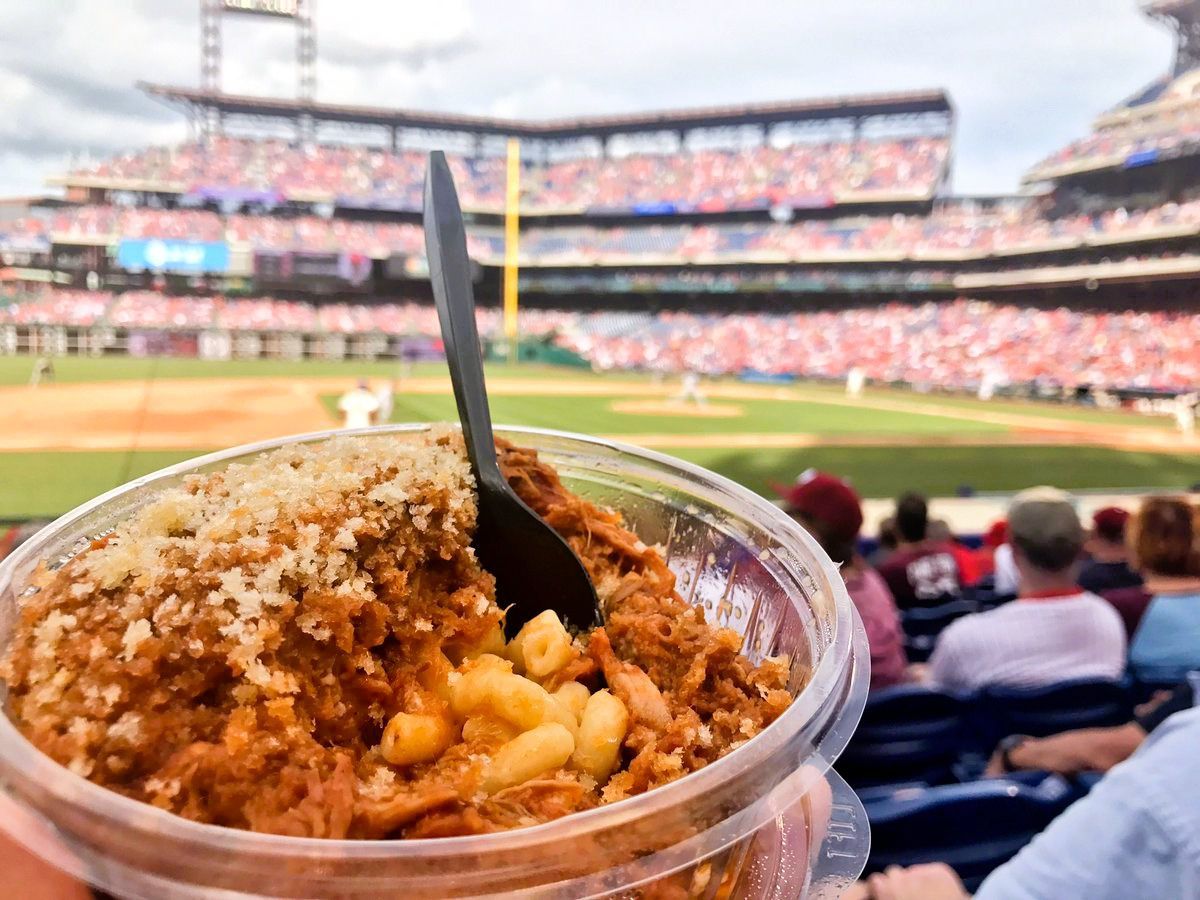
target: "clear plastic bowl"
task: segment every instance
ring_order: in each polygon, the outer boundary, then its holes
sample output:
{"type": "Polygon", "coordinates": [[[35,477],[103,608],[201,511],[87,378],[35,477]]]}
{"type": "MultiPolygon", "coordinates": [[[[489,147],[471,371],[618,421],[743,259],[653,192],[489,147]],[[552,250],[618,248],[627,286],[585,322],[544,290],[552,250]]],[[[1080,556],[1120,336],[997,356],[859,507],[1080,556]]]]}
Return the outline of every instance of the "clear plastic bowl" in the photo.
{"type": "MultiPolygon", "coordinates": [[[[37,751],[3,715],[0,721],[0,827],[50,863],[122,898],[364,897],[440,898],[518,895],[524,898],[642,897],[833,898],[863,870],[870,841],[861,805],[830,767],[857,724],[867,691],[869,657],[864,632],[837,571],[813,539],[781,511],[744,488],[705,470],[654,452],[583,436],[541,430],[504,428],[499,433],[519,444],[536,448],[574,492],[619,510],[644,542],[664,545],[682,596],[705,609],[708,619],[741,632],[750,658],[789,653],[795,700],[783,716],[755,738],[715,763],[672,784],[633,798],[533,827],[486,835],[409,841],[341,841],[265,835],[195,823],[108,791],[72,773],[37,751]]],[[[322,432],[234,448],[168,468],[112,491],[58,519],[0,565],[0,649],[10,642],[17,603],[39,561],[59,563],[190,473],[212,471],[287,443],[324,441],[337,432],[322,432]]],[[[357,432],[386,441],[427,426],[384,426],[357,432]]]]}

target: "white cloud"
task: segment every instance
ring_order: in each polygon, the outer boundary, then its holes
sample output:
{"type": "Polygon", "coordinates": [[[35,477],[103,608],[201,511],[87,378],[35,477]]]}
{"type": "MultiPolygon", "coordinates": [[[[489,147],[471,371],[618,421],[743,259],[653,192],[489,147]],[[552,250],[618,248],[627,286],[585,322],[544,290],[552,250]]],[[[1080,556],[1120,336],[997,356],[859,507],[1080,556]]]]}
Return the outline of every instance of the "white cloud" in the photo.
{"type": "MultiPolygon", "coordinates": [[[[534,117],[613,112],[931,87],[947,87],[957,107],[956,187],[971,192],[1012,190],[1022,169],[1086,130],[1093,117],[1166,69],[1171,49],[1167,34],[1140,16],[1135,0],[846,0],[837,3],[700,0],[611,0],[605,3],[548,4],[540,0],[444,0],[437,4],[399,4],[388,0],[324,0],[318,4],[318,96],[331,101],[534,117]]],[[[198,15],[195,2],[142,0],[0,0],[0,194],[33,192],[74,152],[103,154],[147,143],[183,139],[183,119],[133,90],[136,79],[191,85],[198,81],[198,15]]],[[[232,92],[295,94],[294,31],[284,23],[226,19],[224,87],[232,92]]]]}

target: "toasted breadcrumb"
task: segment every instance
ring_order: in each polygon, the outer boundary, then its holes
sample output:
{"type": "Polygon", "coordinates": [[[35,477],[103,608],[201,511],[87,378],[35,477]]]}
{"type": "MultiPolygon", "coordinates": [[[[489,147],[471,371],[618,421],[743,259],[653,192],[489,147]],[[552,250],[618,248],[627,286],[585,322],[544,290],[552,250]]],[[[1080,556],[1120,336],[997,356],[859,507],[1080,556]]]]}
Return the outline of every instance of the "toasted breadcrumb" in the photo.
{"type": "Polygon", "coordinates": [[[40,582],[40,589],[24,600],[11,648],[0,665],[15,723],[40,750],[98,784],[194,820],[279,834],[339,838],[435,837],[525,826],[634,795],[696,770],[752,738],[789,704],[787,659],[750,664],[734,631],[712,627],[677,594],[660,548],[646,545],[622,525],[619,515],[571,495],[535,453],[500,443],[502,469],[521,497],[572,545],[589,571],[606,608],[607,627],[575,638],[578,655],[563,676],[599,688],[602,677],[631,713],[620,769],[604,783],[564,768],[489,796],[480,788],[496,745],[486,735],[452,744],[437,760],[406,767],[387,765],[378,750],[384,725],[397,711],[438,710],[446,702],[434,684],[453,684],[461,675],[447,667],[449,648],[484,646],[502,620],[491,577],[480,568],[470,544],[477,516],[474,486],[458,432],[444,427],[415,436],[355,437],[285,447],[210,474],[193,476],[159,497],[40,582]]]}

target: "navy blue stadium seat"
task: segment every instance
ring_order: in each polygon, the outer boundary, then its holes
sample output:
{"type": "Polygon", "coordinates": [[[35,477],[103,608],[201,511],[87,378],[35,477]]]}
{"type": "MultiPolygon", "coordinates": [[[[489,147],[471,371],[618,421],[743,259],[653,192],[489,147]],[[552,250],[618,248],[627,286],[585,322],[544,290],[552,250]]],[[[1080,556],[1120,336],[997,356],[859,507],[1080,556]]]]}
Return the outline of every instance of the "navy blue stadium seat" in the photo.
{"type": "Polygon", "coordinates": [[[975,602],[978,611],[986,611],[1002,605],[1016,598],[1013,594],[999,594],[991,587],[976,585],[975,587],[966,589],[963,598],[975,602]]]}
{"type": "Polygon", "coordinates": [[[972,719],[986,750],[1009,734],[1023,734],[1040,737],[1080,728],[1117,726],[1128,722],[1133,714],[1131,694],[1127,683],[1101,680],[1073,680],[1034,689],[988,688],[979,693],[973,705],[972,719]]]}
{"type": "Polygon", "coordinates": [[[874,692],[869,696],[858,728],[837,764],[838,772],[854,787],[907,782],[938,784],[954,780],[953,768],[964,746],[966,733],[965,705],[959,697],[915,685],[901,685],[874,692]]]}
{"type": "Polygon", "coordinates": [[[891,864],[905,866],[942,861],[953,867],[972,892],[991,871],[1011,858],[1079,796],[1069,783],[1056,776],[1047,776],[1034,787],[1011,779],[991,779],[972,783],[900,790],[883,799],[877,792],[865,806],[871,829],[872,845],[866,873],[881,871],[891,864]]]}
{"type": "Polygon", "coordinates": [[[962,598],[932,607],[907,609],[901,613],[901,622],[905,635],[905,648],[910,662],[926,662],[931,655],[938,636],[943,629],[954,620],[978,611],[978,606],[974,600],[967,598],[962,598]]]}

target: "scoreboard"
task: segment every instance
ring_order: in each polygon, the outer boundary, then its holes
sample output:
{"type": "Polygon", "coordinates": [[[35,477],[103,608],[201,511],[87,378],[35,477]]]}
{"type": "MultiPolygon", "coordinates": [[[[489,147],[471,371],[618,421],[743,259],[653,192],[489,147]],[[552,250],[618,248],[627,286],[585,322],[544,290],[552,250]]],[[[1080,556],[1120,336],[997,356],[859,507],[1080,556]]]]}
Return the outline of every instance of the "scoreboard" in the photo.
{"type": "Polygon", "coordinates": [[[299,0],[221,0],[222,10],[226,12],[251,14],[284,18],[297,18],[299,13],[299,0]]]}

